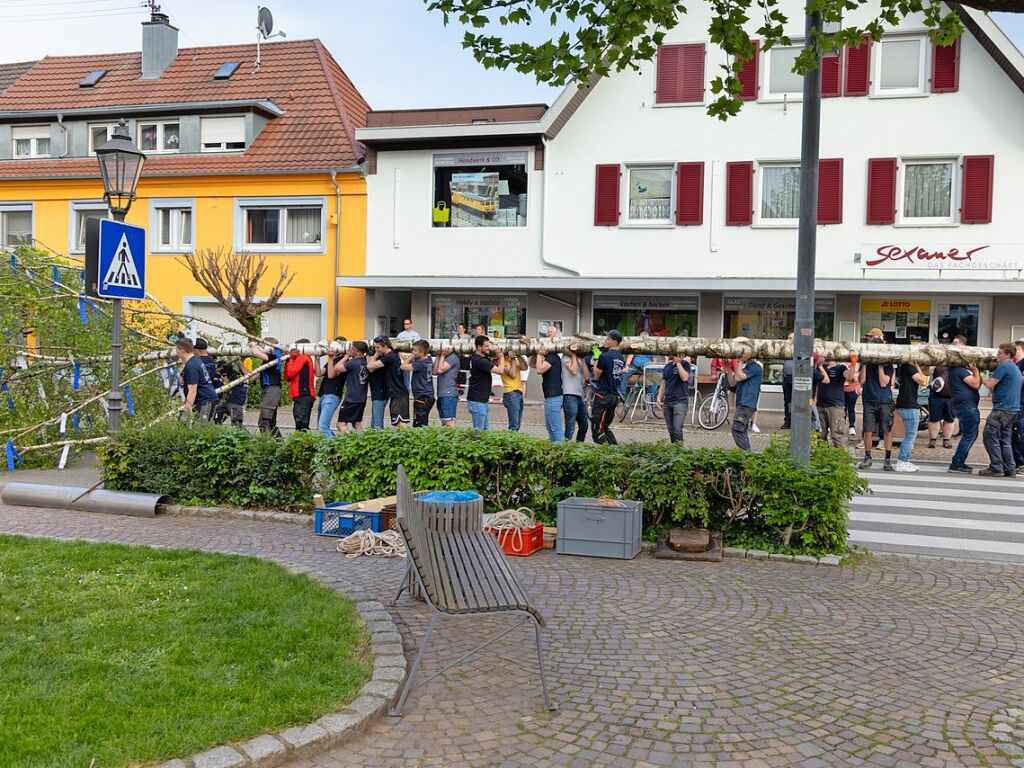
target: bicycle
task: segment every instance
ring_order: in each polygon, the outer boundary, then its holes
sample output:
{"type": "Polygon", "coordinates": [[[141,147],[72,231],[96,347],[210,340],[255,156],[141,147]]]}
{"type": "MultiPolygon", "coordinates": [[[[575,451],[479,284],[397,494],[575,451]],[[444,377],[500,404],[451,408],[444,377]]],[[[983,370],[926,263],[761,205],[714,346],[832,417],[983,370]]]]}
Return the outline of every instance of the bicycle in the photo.
{"type": "Polygon", "coordinates": [[[729,415],[730,407],[728,396],[729,391],[725,374],[721,373],[717,379],[714,392],[709,396],[702,399],[698,406],[696,401],[700,399],[699,394],[695,395],[695,402],[694,409],[697,419],[697,425],[706,430],[715,430],[725,423],[729,415]]]}
{"type": "Polygon", "coordinates": [[[628,414],[631,423],[643,422],[651,418],[661,419],[661,407],[657,401],[658,385],[653,379],[660,377],[661,366],[655,365],[647,365],[636,379],[627,389],[626,397],[619,402],[616,413],[620,421],[625,421],[628,414]]]}

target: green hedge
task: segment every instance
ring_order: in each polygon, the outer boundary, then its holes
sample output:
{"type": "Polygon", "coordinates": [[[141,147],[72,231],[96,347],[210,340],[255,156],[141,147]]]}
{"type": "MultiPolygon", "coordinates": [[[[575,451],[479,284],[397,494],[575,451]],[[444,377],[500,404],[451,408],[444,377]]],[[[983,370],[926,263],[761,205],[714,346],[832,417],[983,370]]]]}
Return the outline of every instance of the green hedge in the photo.
{"type": "Polygon", "coordinates": [[[846,548],[846,502],[867,487],[857,474],[846,452],[815,441],[809,470],[790,462],[787,442],[776,438],[763,453],[721,449],[687,449],[665,443],[600,446],[550,442],[519,433],[438,428],[356,432],[329,440],[314,433],[299,433],[280,441],[228,427],[166,425],[125,433],[102,450],[107,488],[169,494],[184,503],[309,510],[314,492],[323,493],[327,500],[357,501],[395,493],[395,467],[402,462],[415,489],[477,490],[491,509],[528,506],[544,521],[553,521],[558,501],[571,496],[609,496],[642,500],[646,535],[670,523],[723,529],[731,543],[789,551],[836,552],[846,548]]]}

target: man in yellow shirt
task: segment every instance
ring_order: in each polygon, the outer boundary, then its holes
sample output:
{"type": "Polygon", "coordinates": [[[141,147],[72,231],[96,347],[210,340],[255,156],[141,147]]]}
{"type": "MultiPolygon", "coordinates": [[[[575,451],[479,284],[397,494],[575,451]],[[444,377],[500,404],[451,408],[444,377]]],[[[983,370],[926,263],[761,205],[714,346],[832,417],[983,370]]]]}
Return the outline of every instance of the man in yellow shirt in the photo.
{"type": "Polygon", "coordinates": [[[521,374],[530,367],[526,359],[518,356],[505,357],[500,351],[495,368],[499,371],[503,387],[503,393],[502,400],[508,416],[508,429],[512,431],[520,431],[521,422],[524,406],[525,389],[521,374]]]}

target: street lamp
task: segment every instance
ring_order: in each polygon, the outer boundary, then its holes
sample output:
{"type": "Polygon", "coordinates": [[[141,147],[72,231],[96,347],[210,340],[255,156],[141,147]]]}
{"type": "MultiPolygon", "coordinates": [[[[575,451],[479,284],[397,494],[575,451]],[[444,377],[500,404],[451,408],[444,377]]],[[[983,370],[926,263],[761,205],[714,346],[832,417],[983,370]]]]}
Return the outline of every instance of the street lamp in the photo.
{"type": "MultiPolygon", "coordinates": [[[[114,220],[123,222],[136,196],[136,189],[146,158],[145,154],[134,145],[126,121],[122,118],[108,141],[95,150],[104,187],[104,199],[114,220]]],[[[121,370],[121,351],[122,299],[113,298],[112,334],[111,387],[108,396],[108,434],[114,434],[119,429],[123,397],[120,384],[121,370]]]]}

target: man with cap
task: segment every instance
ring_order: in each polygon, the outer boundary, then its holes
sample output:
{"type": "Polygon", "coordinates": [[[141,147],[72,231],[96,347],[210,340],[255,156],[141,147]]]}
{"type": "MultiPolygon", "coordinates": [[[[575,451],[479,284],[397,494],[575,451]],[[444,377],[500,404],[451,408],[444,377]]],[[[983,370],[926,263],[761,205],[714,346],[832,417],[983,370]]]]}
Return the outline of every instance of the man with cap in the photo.
{"type": "Polygon", "coordinates": [[[615,445],[617,441],[610,428],[614,418],[618,400],[619,384],[624,368],[624,359],[619,349],[624,336],[616,329],[612,329],[608,333],[603,344],[604,348],[595,364],[591,380],[594,392],[591,417],[593,441],[597,444],[609,443],[615,445]]]}
{"type": "MultiPolygon", "coordinates": [[[[894,374],[894,366],[890,364],[882,365],[870,363],[862,366],[859,377],[862,388],[862,419],[864,456],[857,468],[866,469],[872,466],[873,460],[872,455],[873,441],[876,433],[882,437],[885,451],[883,467],[884,471],[896,471],[891,459],[893,438],[892,433],[892,426],[895,409],[893,398],[892,382],[894,374]]],[[[885,342],[883,332],[878,328],[872,328],[868,333],[868,343],[881,344],[885,342]]]]}
{"type": "Polygon", "coordinates": [[[741,450],[751,450],[748,433],[758,406],[764,371],[748,349],[743,355],[735,369],[727,367],[726,374],[729,385],[736,387],[735,400],[736,405],[731,432],[735,443],[741,450]]]}

